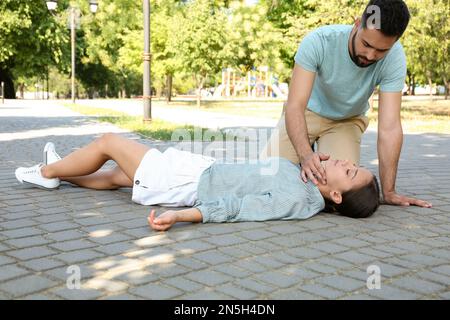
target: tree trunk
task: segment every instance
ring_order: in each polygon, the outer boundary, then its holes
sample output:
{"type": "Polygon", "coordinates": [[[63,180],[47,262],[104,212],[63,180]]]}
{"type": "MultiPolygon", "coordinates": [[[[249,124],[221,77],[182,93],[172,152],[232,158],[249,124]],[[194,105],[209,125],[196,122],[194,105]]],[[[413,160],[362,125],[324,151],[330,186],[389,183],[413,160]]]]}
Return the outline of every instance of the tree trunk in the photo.
{"type": "Polygon", "coordinates": [[[197,96],[197,107],[200,108],[201,104],[201,91],[203,87],[206,77],[202,76],[200,76],[200,80],[197,86],[198,87],[197,96]]]}
{"type": "Polygon", "coordinates": [[[5,99],[14,99],[16,98],[14,84],[10,73],[8,69],[4,69],[0,68],[0,82],[4,82],[4,88],[5,92],[1,94],[3,94],[5,99]]]}
{"type": "Polygon", "coordinates": [[[24,85],[25,84],[21,83],[19,85],[19,97],[20,99],[24,99],[24,85]]]}
{"type": "Polygon", "coordinates": [[[166,102],[169,103],[171,102],[172,94],[172,90],[173,76],[172,74],[168,74],[166,78],[166,102]]]}
{"type": "Polygon", "coordinates": [[[415,85],[416,87],[415,79],[415,75],[412,75],[412,89],[411,93],[414,97],[415,95],[415,85]]]}
{"type": "Polygon", "coordinates": [[[428,77],[428,81],[430,90],[429,94],[430,92],[430,98],[431,100],[433,96],[432,89],[432,81],[431,77],[428,77]]]}

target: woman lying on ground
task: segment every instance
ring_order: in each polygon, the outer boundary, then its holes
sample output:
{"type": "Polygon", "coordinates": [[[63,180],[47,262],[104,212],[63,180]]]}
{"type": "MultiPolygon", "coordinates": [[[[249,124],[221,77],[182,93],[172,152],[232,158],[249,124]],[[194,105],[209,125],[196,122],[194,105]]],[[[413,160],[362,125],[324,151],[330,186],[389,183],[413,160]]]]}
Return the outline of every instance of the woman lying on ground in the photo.
{"type": "Polygon", "coordinates": [[[58,188],[61,180],[83,187],[100,190],[132,187],[132,201],[144,205],[156,205],[177,207],[184,206],[193,208],[176,211],[168,210],[156,218],[153,209],[148,218],[149,225],[156,230],[168,230],[175,222],[222,222],[306,219],[322,211],[336,211],[343,215],[356,218],[363,218],[372,215],[379,206],[379,187],[376,177],[366,169],[355,166],[347,161],[331,159],[323,163],[328,183],[316,185],[309,181],[305,183],[300,179],[300,167],[283,158],[271,158],[251,164],[220,164],[213,158],[169,148],[163,153],[155,149],[115,134],[105,134],[86,146],[73,152],[62,159],[56,152],[53,143],[47,143],[44,149],[44,162],[29,168],[18,168],[15,173],[20,182],[47,189],[58,188]],[[107,160],[114,160],[118,166],[109,170],[99,170],[107,160]]]}

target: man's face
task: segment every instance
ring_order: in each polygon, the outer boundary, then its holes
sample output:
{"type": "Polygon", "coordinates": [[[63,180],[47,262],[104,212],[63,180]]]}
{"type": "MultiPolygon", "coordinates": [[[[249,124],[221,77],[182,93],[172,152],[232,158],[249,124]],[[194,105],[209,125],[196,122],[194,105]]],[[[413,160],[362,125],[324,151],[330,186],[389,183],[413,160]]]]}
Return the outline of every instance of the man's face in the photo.
{"type": "Polygon", "coordinates": [[[366,28],[362,28],[359,21],[355,25],[353,34],[350,38],[350,43],[351,49],[350,54],[353,61],[357,66],[365,68],[375,63],[385,57],[388,52],[397,41],[397,37],[389,37],[382,34],[379,30],[366,28]]]}

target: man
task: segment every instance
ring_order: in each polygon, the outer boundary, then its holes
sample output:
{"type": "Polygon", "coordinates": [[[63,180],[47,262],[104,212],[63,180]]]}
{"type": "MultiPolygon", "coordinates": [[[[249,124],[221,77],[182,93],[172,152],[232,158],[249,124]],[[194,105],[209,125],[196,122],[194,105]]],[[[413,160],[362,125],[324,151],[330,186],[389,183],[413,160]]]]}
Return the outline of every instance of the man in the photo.
{"type": "Polygon", "coordinates": [[[368,119],[365,114],[369,107],[368,100],[379,84],[378,134],[377,147],[379,162],[379,171],[384,202],[395,205],[431,207],[431,203],[398,194],[395,189],[395,182],[403,138],[400,116],[402,93],[406,75],[406,59],[402,46],[398,41],[404,32],[409,22],[410,16],[407,6],[402,0],[371,0],[361,17],[356,20],[354,25],[334,25],[321,27],[311,32],[303,39],[295,56],[295,62],[288,99],[282,116],[277,126],[277,131],[270,139],[260,157],[281,156],[301,165],[301,177],[305,182],[309,179],[316,184],[320,181],[326,184],[326,175],[320,162],[331,157],[337,159],[348,159],[359,165],[361,136],[368,126],[368,119]],[[313,152],[312,145],[317,142],[317,152],[313,152]]]}

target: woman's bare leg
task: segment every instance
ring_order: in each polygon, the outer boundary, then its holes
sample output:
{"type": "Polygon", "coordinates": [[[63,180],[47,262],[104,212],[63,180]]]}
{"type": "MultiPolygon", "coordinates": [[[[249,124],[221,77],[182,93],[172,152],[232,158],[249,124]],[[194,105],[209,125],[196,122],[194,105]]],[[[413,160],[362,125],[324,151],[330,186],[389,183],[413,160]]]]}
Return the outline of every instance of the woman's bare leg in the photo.
{"type": "Polygon", "coordinates": [[[109,160],[114,160],[125,174],[130,180],[134,180],[134,175],[144,155],[150,148],[147,146],[115,134],[107,133],[86,146],[73,152],[59,161],[42,167],[41,171],[43,176],[47,178],[51,178],[78,177],[92,174],[102,167],[105,162],[109,160]]]}
{"type": "Polygon", "coordinates": [[[63,177],[62,180],[66,181],[79,186],[92,189],[103,190],[112,190],[117,189],[121,187],[132,187],[133,183],[123,171],[118,166],[113,169],[105,170],[100,170],[94,173],[88,175],[76,177],[63,177]]]}

